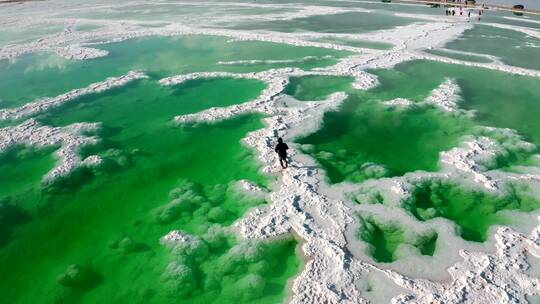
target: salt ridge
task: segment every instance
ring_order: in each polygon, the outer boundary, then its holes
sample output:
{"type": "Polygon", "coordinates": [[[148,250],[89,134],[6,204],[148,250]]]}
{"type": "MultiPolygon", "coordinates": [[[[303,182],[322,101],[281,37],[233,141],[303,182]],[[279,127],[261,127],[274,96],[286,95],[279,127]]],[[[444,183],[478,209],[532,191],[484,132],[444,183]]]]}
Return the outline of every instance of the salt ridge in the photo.
{"type": "Polygon", "coordinates": [[[455,80],[447,79],[435,89],[431,91],[430,95],[421,102],[415,102],[409,99],[399,98],[383,102],[384,105],[392,107],[402,107],[407,108],[416,105],[432,105],[437,107],[441,110],[447,112],[452,113],[460,111],[458,104],[461,99],[461,90],[455,80]]]}
{"type": "Polygon", "coordinates": [[[203,78],[236,78],[255,79],[263,81],[267,83],[267,87],[258,98],[249,102],[222,108],[211,108],[198,113],[177,116],[173,119],[179,123],[191,122],[216,121],[223,120],[242,113],[255,112],[267,114],[271,115],[276,113],[275,106],[273,102],[278,95],[282,93],[288,83],[288,78],[292,76],[322,75],[345,76],[354,76],[356,80],[352,85],[356,88],[365,89],[370,88],[376,85],[376,81],[368,73],[348,73],[338,70],[334,71],[330,70],[323,70],[306,72],[295,68],[286,68],[282,69],[272,69],[267,71],[255,73],[206,72],[179,75],[165,78],[158,81],[163,85],[177,85],[191,80],[203,78]]]}
{"type": "Polygon", "coordinates": [[[460,92],[461,94],[461,89],[454,80],[448,79],[441,84],[438,88],[434,89],[424,102],[435,105],[440,108],[444,111],[450,112],[454,112],[458,110],[458,103],[461,99],[460,92]]]}
{"type": "Polygon", "coordinates": [[[498,189],[497,183],[479,171],[477,163],[474,158],[482,154],[484,158],[486,153],[493,157],[495,156],[497,150],[497,146],[495,142],[486,137],[482,137],[471,141],[467,141],[463,143],[463,147],[454,148],[449,151],[441,153],[441,162],[443,166],[443,170],[454,171],[460,174],[466,174],[471,175],[474,182],[482,184],[489,190],[494,190],[498,189]]]}
{"type": "Polygon", "coordinates": [[[406,108],[411,106],[414,105],[414,102],[408,99],[402,98],[396,98],[396,99],[385,101],[383,103],[384,105],[392,107],[402,107],[406,108]]]}
{"type": "Polygon", "coordinates": [[[68,92],[52,98],[44,98],[24,105],[17,108],[7,109],[0,109],[0,120],[15,120],[25,118],[40,113],[42,113],[52,108],[60,106],[69,102],[75,99],[86,95],[99,93],[118,87],[123,86],[130,82],[135,80],[149,78],[143,72],[137,71],[131,71],[126,74],[119,77],[112,77],[108,78],[104,81],[91,84],[85,88],[75,89],[68,92]]]}
{"type": "Polygon", "coordinates": [[[99,126],[99,124],[91,123],[78,123],[62,127],[52,127],[40,125],[34,118],[15,126],[0,129],[0,153],[8,149],[17,145],[29,146],[39,148],[50,146],[60,145],[60,147],[55,153],[58,162],[54,168],[44,177],[44,182],[54,182],[57,178],[67,176],[76,169],[85,166],[94,166],[101,163],[101,159],[97,155],[90,156],[83,160],[80,156],[80,148],[84,146],[97,144],[98,140],[96,137],[90,137],[82,134],[89,131],[95,131],[99,126]]]}
{"type": "Polygon", "coordinates": [[[299,59],[281,60],[247,60],[225,61],[220,61],[216,64],[221,65],[234,65],[255,64],[269,64],[292,63],[300,63],[312,60],[325,59],[331,59],[335,57],[328,55],[326,56],[306,56],[299,59]]]}

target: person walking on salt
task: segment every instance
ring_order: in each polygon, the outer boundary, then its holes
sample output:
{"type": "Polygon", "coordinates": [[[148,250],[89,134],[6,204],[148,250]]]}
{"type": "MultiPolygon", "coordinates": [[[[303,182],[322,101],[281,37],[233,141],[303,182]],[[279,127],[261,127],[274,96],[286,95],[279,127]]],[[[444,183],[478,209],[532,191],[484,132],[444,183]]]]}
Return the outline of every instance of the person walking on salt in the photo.
{"type": "Polygon", "coordinates": [[[278,138],[278,143],[275,148],[275,152],[277,153],[279,157],[279,161],[282,168],[284,169],[288,167],[287,154],[288,147],[286,143],[284,143],[282,138],[278,138]]]}

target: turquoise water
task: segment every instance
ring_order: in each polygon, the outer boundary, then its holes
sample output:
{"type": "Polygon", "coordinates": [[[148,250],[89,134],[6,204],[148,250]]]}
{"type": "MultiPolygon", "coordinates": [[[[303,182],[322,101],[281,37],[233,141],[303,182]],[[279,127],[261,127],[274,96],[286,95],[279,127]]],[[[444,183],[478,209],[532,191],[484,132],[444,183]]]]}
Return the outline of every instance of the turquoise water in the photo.
{"type": "Polygon", "coordinates": [[[315,1],[311,0],[295,0],[291,1],[287,0],[281,0],[277,1],[271,0],[264,0],[265,3],[294,3],[310,5],[318,5],[334,7],[349,8],[363,8],[372,10],[376,10],[382,13],[401,13],[424,14],[430,14],[437,15],[444,14],[444,9],[438,8],[433,8],[428,5],[416,4],[407,4],[395,2],[393,3],[382,3],[379,1],[365,1],[361,0],[357,1],[340,1],[318,0],[315,1]]]}
{"type": "Polygon", "coordinates": [[[381,12],[364,13],[356,12],[349,12],[331,15],[320,15],[281,21],[244,22],[234,26],[232,28],[250,30],[261,29],[282,32],[293,32],[308,31],[326,33],[359,33],[391,28],[402,25],[410,24],[416,20],[413,19],[395,16],[381,12]]]}
{"type": "Polygon", "coordinates": [[[540,52],[538,52],[538,46],[540,46],[540,39],[535,38],[516,31],[496,28],[484,25],[477,25],[472,29],[465,32],[462,37],[446,44],[445,48],[483,54],[487,54],[500,57],[502,61],[510,65],[526,68],[540,70],[540,52]]]}
{"type": "Polygon", "coordinates": [[[11,27],[5,27],[0,33],[0,46],[11,44],[22,43],[27,43],[38,39],[42,37],[47,35],[51,35],[62,32],[64,29],[64,25],[50,25],[46,26],[38,25],[33,25],[23,29],[11,27]]]}

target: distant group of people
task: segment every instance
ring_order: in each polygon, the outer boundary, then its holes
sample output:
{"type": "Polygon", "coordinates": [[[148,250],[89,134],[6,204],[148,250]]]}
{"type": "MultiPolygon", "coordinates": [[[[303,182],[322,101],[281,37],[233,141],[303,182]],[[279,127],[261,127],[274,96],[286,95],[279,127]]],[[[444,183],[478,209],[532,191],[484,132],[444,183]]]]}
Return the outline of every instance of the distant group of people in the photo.
{"type": "MultiPolygon", "coordinates": [[[[456,8],[447,8],[445,14],[446,12],[446,16],[455,16],[456,14],[456,8]]],[[[477,9],[477,17],[478,21],[480,21],[483,14],[483,9],[479,9],[478,11],[477,9]]],[[[463,16],[464,10],[463,12],[463,7],[459,7],[459,16],[463,16]]],[[[470,22],[471,14],[471,10],[468,10],[468,18],[470,22]]]]}

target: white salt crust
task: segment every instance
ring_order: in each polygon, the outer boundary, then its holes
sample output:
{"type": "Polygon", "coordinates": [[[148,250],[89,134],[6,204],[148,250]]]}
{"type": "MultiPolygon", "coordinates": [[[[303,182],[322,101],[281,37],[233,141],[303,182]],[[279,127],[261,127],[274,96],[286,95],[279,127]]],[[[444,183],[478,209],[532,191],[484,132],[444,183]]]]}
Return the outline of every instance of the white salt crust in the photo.
{"type": "Polygon", "coordinates": [[[252,196],[264,196],[268,194],[269,192],[265,189],[262,188],[250,181],[246,180],[239,180],[235,185],[237,190],[248,193],[252,196]]]}
{"type": "Polygon", "coordinates": [[[481,137],[471,141],[464,142],[461,147],[454,148],[446,152],[442,152],[440,157],[443,168],[449,171],[453,170],[459,174],[466,174],[470,176],[475,183],[479,183],[489,190],[494,190],[498,189],[496,182],[492,180],[487,176],[480,172],[479,167],[475,158],[482,153],[484,158],[487,153],[487,157],[495,157],[498,149],[497,144],[493,141],[486,137],[481,137]]]}
{"type": "Polygon", "coordinates": [[[437,88],[431,92],[430,96],[425,100],[426,103],[435,105],[440,108],[444,111],[450,112],[454,112],[458,110],[458,103],[461,98],[460,96],[461,90],[455,81],[448,79],[437,88]]]}
{"type": "MultiPolygon", "coordinates": [[[[266,127],[250,133],[243,142],[256,150],[260,161],[264,164],[263,171],[281,174],[281,181],[269,195],[270,205],[253,209],[233,226],[238,235],[247,239],[266,239],[292,232],[304,241],[302,249],[307,261],[303,270],[293,281],[291,303],[368,303],[382,303],[379,299],[392,297],[391,303],[524,303],[526,295],[540,294],[537,273],[528,274],[530,259],[539,257],[540,225],[528,237],[507,227],[493,228],[486,248],[463,241],[455,234],[452,223],[442,219],[431,223],[420,223],[414,220],[399,207],[401,202],[411,194],[412,182],[425,179],[453,179],[497,193],[504,191],[505,182],[520,180],[537,187],[540,183],[540,174],[503,174],[486,170],[482,164],[510,147],[504,147],[487,137],[467,137],[460,146],[442,153],[440,159],[442,170],[436,173],[414,172],[403,177],[371,180],[359,185],[345,184],[331,187],[324,181],[324,172],[316,167],[313,159],[295,152],[298,148],[291,143],[291,168],[280,170],[273,148],[277,135],[289,139],[318,128],[324,112],[337,107],[347,96],[343,93],[332,94],[326,102],[293,103],[281,94],[290,76],[315,75],[339,75],[356,77],[355,88],[368,89],[378,84],[376,77],[365,72],[367,68],[388,68],[405,61],[423,59],[502,71],[513,74],[540,77],[540,72],[506,65],[497,60],[491,63],[474,63],[428,54],[423,49],[438,48],[473,26],[463,20],[429,16],[407,16],[430,21],[364,34],[283,33],[230,30],[197,26],[198,20],[187,18],[185,22],[168,22],[165,26],[153,28],[144,27],[141,21],[84,20],[88,22],[105,26],[104,30],[87,33],[68,31],[25,44],[0,47],[0,58],[13,58],[29,52],[52,51],[66,58],[87,59],[107,55],[86,42],[92,40],[109,42],[156,35],[169,36],[202,34],[225,36],[237,41],[256,40],[350,51],[357,54],[341,60],[334,66],[307,72],[296,69],[281,69],[245,74],[211,72],[176,76],[160,80],[163,85],[174,85],[197,78],[226,77],[257,79],[267,83],[268,87],[258,99],[240,105],[209,109],[199,113],[174,117],[177,123],[197,121],[217,121],[248,112],[261,112],[272,116],[265,119],[266,127]],[[437,254],[434,261],[411,252],[403,257],[405,261],[384,265],[376,264],[366,256],[358,255],[349,231],[357,225],[356,213],[387,217],[411,225],[417,233],[433,229],[437,231],[448,253],[437,254]],[[363,189],[380,192],[391,206],[353,205],[342,196],[344,191],[356,192],[363,189]],[[308,40],[328,37],[355,39],[394,44],[391,50],[373,50],[308,40]],[[369,277],[378,277],[378,287],[385,296],[369,294],[359,283],[369,277]],[[431,272],[430,279],[419,279],[422,271],[431,272]]],[[[39,147],[60,143],[59,164],[47,177],[54,178],[87,163],[99,163],[99,157],[93,156],[81,161],[77,152],[81,145],[96,143],[97,138],[79,135],[81,131],[98,127],[90,124],[77,124],[61,128],[51,128],[30,120],[18,126],[0,129],[0,151],[19,143],[39,147]]],[[[458,107],[459,87],[451,80],[446,80],[426,101],[445,111],[462,114],[458,107]]],[[[304,16],[345,12],[348,8],[326,8],[314,6],[287,5],[298,10],[293,13],[275,14],[265,20],[285,20],[304,16]]],[[[198,239],[176,230],[162,238],[162,244],[172,249],[192,245],[198,239]]],[[[198,19],[211,25],[229,20],[213,16],[198,19]]],[[[391,106],[408,106],[408,100],[399,99],[386,103],[391,106]]],[[[246,183],[239,183],[245,191],[266,192],[246,183]]],[[[253,64],[260,63],[247,60],[240,62],[224,62],[220,64],[253,64]]],[[[63,18],[51,21],[69,24],[75,21],[63,18]]],[[[243,20],[262,20],[257,17],[247,17],[243,20]]],[[[6,23],[24,22],[9,18],[6,23]]]]}
{"type": "Polygon", "coordinates": [[[83,60],[88,59],[92,59],[106,56],[108,55],[108,51],[93,48],[77,46],[70,45],[65,47],[59,48],[53,48],[52,50],[61,56],[67,59],[83,60]]]}
{"type": "Polygon", "coordinates": [[[452,113],[460,111],[458,103],[460,102],[461,98],[460,94],[461,90],[455,80],[450,79],[446,79],[441,85],[432,91],[428,97],[421,102],[416,103],[411,100],[402,98],[398,98],[391,100],[382,102],[385,105],[391,107],[401,107],[406,108],[410,107],[414,105],[420,105],[424,104],[436,106],[441,110],[447,112],[452,113]]]}
{"type": "Polygon", "coordinates": [[[83,135],[84,132],[95,131],[100,125],[93,123],[78,123],[62,127],[56,127],[42,126],[35,119],[30,119],[16,126],[4,128],[0,129],[0,153],[16,145],[30,146],[38,148],[58,145],[59,147],[55,154],[58,161],[56,165],[44,178],[44,182],[51,182],[60,177],[66,176],[76,169],[85,166],[93,166],[101,163],[101,159],[97,155],[90,156],[83,160],[79,154],[80,148],[87,145],[92,145],[98,142],[97,138],[83,135]]]}
{"type": "Polygon", "coordinates": [[[165,246],[178,248],[179,247],[186,247],[195,245],[196,246],[198,242],[200,242],[197,238],[191,235],[190,235],[178,230],[173,230],[163,237],[162,238],[160,242],[165,246]]]}
{"type": "MultiPolygon", "coordinates": [[[[237,222],[235,226],[240,234],[247,238],[266,238],[293,231],[305,241],[303,248],[304,253],[309,260],[303,271],[293,283],[294,297],[292,303],[359,303],[364,302],[361,293],[353,287],[355,282],[368,268],[365,263],[356,264],[349,250],[344,228],[355,221],[352,210],[344,201],[334,200],[326,196],[318,189],[325,184],[318,171],[297,161],[293,155],[292,167],[283,171],[282,184],[277,191],[272,193],[270,197],[272,202],[270,206],[253,210],[245,217],[237,222]]],[[[276,136],[286,136],[287,130],[303,124],[308,120],[319,120],[312,116],[321,114],[310,113],[311,108],[304,111],[295,109],[289,111],[290,114],[267,119],[268,128],[254,132],[247,137],[246,143],[255,147],[270,166],[267,171],[278,171],[272,147],[276,136]]],[[[480,174],[473,161],[469,161],[466,166],[447,164],[441,176],[451,176],[459,173],[460,178],[468,179],[469,174],[474,177],[480,174]]],[[[445,158],[451,160],[462,160],[463,154],[474,157],[464,151],[450,151],[445,158]]],[[[446,235],[455,243],[457,238],[454,231],[447,227],[447,232],[439,235],[446,235]]],[[[407,190],[399,186],[389,188],[399,195],[408,194],[407,190]]],[[[479,182],[484,186],[490,187],[489,180],[472,181],[479,182]]],[[[420,259],[415,265],[422,265],[425,259],[420,259]]],[[[523,289],[517,292],[523,294],[531,291],[523,289]]],[[[492,153],[484,150],[478,153],[492,153]]],[[[393,281],[403,287],[400,281],[393,281]]],[[[504,291],[494,289],[498,294],[504,291]]]]}
{"type": "Polygon", "coordinates": [[[392,100],[386,101],[383,102],[384,105],[392,107],[402,107],[406,108],[411,106],[414,105],[414,101],[408,99],[402,98],[397,98],[392,100]]]}
{"type": "MultiPolygon", "coordinates": [[[[348,242],[343,229],[355,221],[353,209],[345,201],[334,200],[323,194],[319,188],[324,186],[324,181],[318,171],[300,162],[293,156],[292,167],[282,171],[282,184],[270,197],[272,202],[270,206],[252,210],[247,216],[237,222],[235,226],[239,233],[246,238],[267,238],[292,231],[304,240],[303,250],[308,260],[304,270],[293,283],[293,303],[360,303],[364,302],[361,293],[353,287],[355,282],[364,273],[377,266],[355,261],[348,249],[348,242]]],[[[494,156],[493,147],[483,142],[488,139],[482,138],[473,143],[465,142],[466,148],[452,150],[441,156],[443,172],[432,177],[450,177],[462,179],[486,188],[493,189],[497,184],[481,172],[474,159],[494,156]]],[[[267,129],[251,133],[246,140],[247,144],[255,147],[270,166],[267,171],[278,171],[272,147],[276,136],[286,136],[288,129],[300,125],[307,120],[318,120],[309,114],[311,109],[302,110],[289,110],[290,114],[266,119],[267,129]]],[[[459,295],[460,289],[449,289],[445,297],[441,297],[441,303],[460,297],[466,301],[481,301],[484,297],[495,298],[502,294],[513,293],[523,297],[527,294],[537,293],[539,289],[523,288],[526,284],[516,286],[499,284],[486,289],[479,288],[476,294],[459,295]]],[[[450,225],[443,221],[438,230],[442,243],[447,239],[450,244],[460,243],[461,247],[448,246],[449,254],[443,254],[439,261],[444,265],[449,262],[445,257],[452,256],[451,261],[457,262],[455,248],[472,247],[459,239],[450,225]]],[[[428,259],[418,258],[416,263],[395,266],[405,272],[411,272],[417,275],[419,270],[410,269],[412,264],[429,273],[429,268],[425,269],[420,266],[428,259]]],[[[391,186],[389,191],[395,191],[400,200],[409,193],[397,180],[397,187],[391,186]]],[[[414,302],[414,297],[409,294],[394,299],[405,303],[414,302]]],[[[396,284],[406,289],[415,291],[392,275],[388,277],[396,284]]],[[[474,261],[466,259],[470,256],[460,254],[464,265],[473,265],[474,261]]],[[[487,273],[485,271],[476,273],[474,280],[482,281],[481,277],[487,273]]],[[[423,294],[436,293],[437,289],[430,290],[424,287],[423,294]]],[[[430,178],[430,174],[417,173],[418,178],[430,178]]],[[[456,270],[453,276],[457,281],[463,274],[456,270]]],[[[430,303],[429,298],[419,303],[430,303]]],[[[408,215],[402,215],[401,220],[408,215]]],[[[465,268],[462,273],[468,273],[465,268]]]]}
{"type": "MultiPolygon", "coordinates": [[[[356,287],[358,281],[369,272],[378,271],[385,273],[387,280],[407,290],[403,295],[395,295],[393,302],[404,303],[417,301],[415,289],[404,283],[398,273],[411,273],[417,276],[433,267],[433,273],[428,276],[434,279],[449,279],[445,269],[457,263],[452,269],[459,269],[458,265],[473,265],[472,255],[461,254],[456,248],[486,249],[462,240],[456,236],[454,225],[445,220],[440,220],[434,227],[442,241],[451,245],[447,246],[448,253],[431,260],[410,252],[410,258],[405,258],[406,263],[396,263],[391,267],[399,270],[392,271],[378,265],[357,260],[350,250],[347,227],[355,225],[354,210],[363,211],[356,206],[350,206],[346,201],[334,199],[324,194],[327,186],[320,170],[300,161],[302,157],[292,154],[292,167],[282,171],[282,179],[279,188],[270,194],[271,205],[252,210],[235,224],[236,231],[245,238],[265,239],[292,232],[305,242],[302,248],[308,261],[303,271],[294,281],[292,287],[294,294],[291,303],[363,303],[367,301],[356,287]]],[[[266,72],[249,74],[219,73],[202,73],[176,76],[162,80],[162,84],[171,85],[198,78],[217,77],[238,77],[259,79],[267,82],[273,89],[266,91],[255,101],[238,106],[214,109],[175,118],[177,122],[196,121],[212,121],[226,118],[248,111],[261,111],[274,116],[265,119],[267,127],[249,134],[244,142],[257,150],[260,160],[267,165],[263,168],[264,172],[279,172],[273,147],[277,136],[287,137],[301,128],[304,132],[319,125],[323,112],[338,105],[346,96],[342,94],[334,94],[324,103],[304,103],[305,107],[284,107],[278,95],[285,85],[283,71],[296,76],[298,71],[281,69],[266,72]],[[268,111],[264,103],[273,104],[268,111]]],[[[461,180],[492,191],[504,191],[498,188],[510,178],[498,180],[483,168],[479,162],[496,157],[500,150],[499,145],[486,137],[466,139],[460,147],[441,153],[441,173],[414,173],[402,178],[375,180],[373,184],[380,183],[381,191],[392,192],[396,203],[410,195],[410,179],[442,178],[461,180]],[[387,180],[393,180],[395,185],[387,186],[387,180]]],[[[481,301],[484,297],[491,298],[512,292],[523,298],[527,294],[537,293],[537,289],[525,288],[521,285],[505,286],[484,284],[489,286],[468,297],[459,290],[449,288],[441,303],[460,297],[468,301],[481,301]]],[[[424,102],[451,113],[462,112],[458,106],[460,90],[455,81],[448,79],[432,92],[424,102]]],[[[343,67],[354,60],[348,57],[335,66],[325,70],[339,74],[352,69],[343,67]]],[[[389,213],[400,221],[411,222],[409,216],[400,208],[389,213]]],[[[453,284],[457,284],[462,274],[457,270],[450,276],[456,280],[453,284]]],[[[438,290],[433,286],[432,290],[424,288],[425,296],[438,290]]],[[[414,231],[427,229],[417,224],[414,231]]],[[[418,301],[425,303],[432,301],[430,297],[418,301]]],[[[480,272],[474,280],[478,280],[486,273],[480,272]]],[[[415,287],[426,281],[419,280],[415,287]]],[[[376,212],[368,209],[363,212],[376,212]]],[[[385,208],[383,214],[389,214],[385,208]]]]}
{"type": "Polygon", "coordinates": [[[247,60],[225,61],[219,61],[218,64],[221,65],[241,65],[262,64],[278,64],[295,63],[299,63],[306,62],[312,60],[328,59],[332,59],[335,57],[331,56],[327,55],[328,56],[306,56],[299,59],[279,60],[247,60]]]}
{"type": "Polygon", "coordinates": [[[540,293],[540,281],[535,274],[528,273],[530,266],[528,259],[533,258],[540,258],[540,225],[527,236],[519,233],[507,227],[500,227],[495,235],[496,245],[495,253],[488,254],[480,252],[470,252],[466,250],[461,250],[460,255],[463,261],[447,269],[452,278],[452,282],[444,283],[406,277],[391,271],[384,272],[391,277],[395,283],[404,288],[411,291],[410,294],[402,295],[393,299],[391,303],[472,303],[476,304],[485,303],[529,303],[524,295],[531,295],[540,293]]]}

